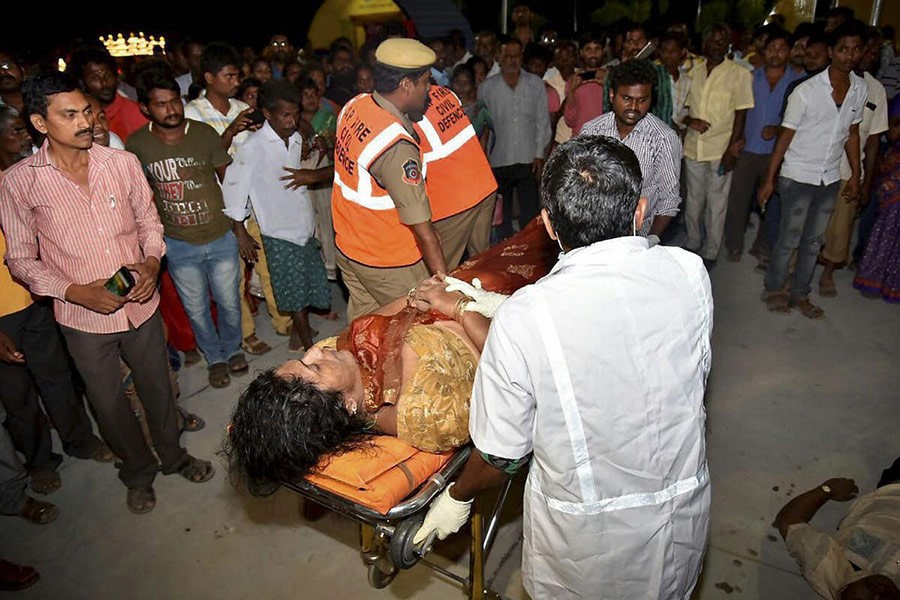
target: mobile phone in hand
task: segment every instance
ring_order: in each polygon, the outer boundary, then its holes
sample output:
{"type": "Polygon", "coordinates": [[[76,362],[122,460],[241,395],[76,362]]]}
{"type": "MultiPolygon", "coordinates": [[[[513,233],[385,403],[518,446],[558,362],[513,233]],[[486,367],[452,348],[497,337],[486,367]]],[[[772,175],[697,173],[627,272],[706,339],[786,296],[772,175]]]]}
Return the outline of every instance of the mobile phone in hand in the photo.
{"type": "Polygon", "coordinates": [[[127,295],[135,285],[135,281],[133,276],[129,270],[123,266],[104,284],[105,289],[118,296],[123,297],[127,295]]]}
{"type": "Polygon", "coordinates": [[[247,115],[251,122],[254,126],[258,125],[262,125],[266,120],[263,112],[261,109],[256,109],[247,115]]]}

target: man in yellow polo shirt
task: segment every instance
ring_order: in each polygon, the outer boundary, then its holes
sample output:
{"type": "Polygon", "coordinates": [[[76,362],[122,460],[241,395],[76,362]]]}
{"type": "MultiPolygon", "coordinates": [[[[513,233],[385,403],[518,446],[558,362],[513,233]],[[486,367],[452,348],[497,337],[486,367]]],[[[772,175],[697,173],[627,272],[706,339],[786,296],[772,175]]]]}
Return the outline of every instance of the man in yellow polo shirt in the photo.
{"type": "Polygon", "coordinates": [[[699,254],[708,268],[713,265],[721,248],[731,181],[731,174],[742,146],[742,139],[747,110],[754,107],[751,71],[727,58],[730,31],[726,25],[713,25],[703,32],[703,48],[706,61],[697,61],[689,73],[692,82],[686,106],[690,116],[683,118],[687,131],[684,141],[685,170],[687,189],[685,206],[686,248],[699,254]]]}

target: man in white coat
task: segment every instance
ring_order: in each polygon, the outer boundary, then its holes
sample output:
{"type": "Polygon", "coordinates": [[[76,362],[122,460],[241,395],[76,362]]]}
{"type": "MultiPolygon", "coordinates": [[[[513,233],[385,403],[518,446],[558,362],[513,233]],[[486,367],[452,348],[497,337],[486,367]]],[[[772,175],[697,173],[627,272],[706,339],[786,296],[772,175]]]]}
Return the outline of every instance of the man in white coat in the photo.
{"type": "Polygon", "coordinates": [[[709,280],[700,258],[680,249],[649,245],[647,239],[634,234],[643,222],[647,201],[640,197],[642,171],[632,151],[615,139],[586,135],[559,146],[543,173],[543,219],[549,236],[559,242],[563,255],[548,276],[514,294],[496,311],[479,366],[471,402],[470,433],[476,449],[457,481],[435,500],[415,541],[420,542],[434,532],[442,539],[465,524],[474,494],[502,481],[532,455],[524,502],[523,585],[534,599],[597,598],[689,598],[700,571],[708,533],[710,488],[705,451],[703,396],[711,359],[710,340],[714,307],[709,280]]]}

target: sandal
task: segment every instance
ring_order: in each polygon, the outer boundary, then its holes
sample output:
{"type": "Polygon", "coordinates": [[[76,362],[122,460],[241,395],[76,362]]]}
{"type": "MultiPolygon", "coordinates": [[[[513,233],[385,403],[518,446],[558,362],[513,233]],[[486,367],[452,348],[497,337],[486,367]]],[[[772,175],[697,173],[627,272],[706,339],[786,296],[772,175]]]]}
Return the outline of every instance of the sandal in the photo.
{"type": "Polygon", "coordinates": [[[228,365],[224,363],[215,363],[208,368],[208,380],[210,385],[215,388],[222,388],[227,387],[230,383],[230,378],[228,372],[228,365]]]}
{"type": "Polygon", "coordinates": [[[229,358],[228,363],[228,368],[231,374],[239,377],[245,375],[249,372],[249,365],[243,353],[238,353],[229,358]]]}
{"type": "Polygon", "coordinates": [[[39,572],[31,566],[19,565],[4,560],[0,560],[0,591],[19,591],[27,588],[36,583],[40,578],[39,572]]]}
{"type": "Polygon", "coordinates": [[[105,443],[101,443],[90,456],[89,459],[99,463],[109,463],[114,461],[116,457],[109,447],[105,443]]]}
{"type": "Polygon", "coordinates": [[[178,473],[187,480],[194,483],[203,483],[212,479],[215,474],[215,470],[212,464],[208,461],[189,456],[185,463],[179,468],[178,473]]]}
{"type": "Polygon", "coordinates": [[[271,347],[263,341],[258,339],[255,334],[243,339],[241,343],[241,348],[250,355],[261,355],[270,351],[271,347]]]}
{"type": "Polygon", "coordinates": [[[837,296],[838,294],[837,288],[833,280],[828,280],[826,281],[820,280],[819,285],[819,296],[826,298],[832,298],[837,296]]]}
{"type": "Polygon", "coordinates": [[[36,469],[30,472],[31,480],[30,487],[36,493],[45,495],[56,491],[61,488],[62,484],[60,476],[57,471],[49,469],[36,469]]]}
{"type": "Polygon", "coordinates": [[[804,297],[798,300],[792,300],[789,305],[793,308],[798,308],[803,316],[813,320],[823,319],[825,315],[825,311],[820,307],[813,304],[808,297],[804,297]]]}
{"type": "Polygon", "coordinates": [[[199,363],[201,359],[201,355],[197,349],[192,349],[184,352],[184,367],[190,367],[199,363]]]}
{"type": "Polygon", "coordinates": [[[179,415],[182,423],[181,426],[181,432],[196,432],[205,428],[205,421],[197,415],[183,410],[184,409],[179,408],[179,415]]]}
{"type": "Polygon", "coordinates": [[[132,513],[139,514],[146,514],[154,509],[156,502],[156,495],[151,485],[143,488],[128,488],[126,502],[128,508],[132,513]]]}
{"type": "Polygon", "coordinates": [[[36,500],[28,495],[24,505],[18,515],[28,521],[34,524],[47,524],[53,522],[58,517],[59,511],[58,507],[53,504],[36,500]]]}
{"type": "Polygon", "coordinates": [[[769,311],[781,314],[786,314],[790,313],[790,305],[787,294],[783,291],[771,292],[764,291],[762,297],[763,300],[766,304],[766,306],[769,311]]]}

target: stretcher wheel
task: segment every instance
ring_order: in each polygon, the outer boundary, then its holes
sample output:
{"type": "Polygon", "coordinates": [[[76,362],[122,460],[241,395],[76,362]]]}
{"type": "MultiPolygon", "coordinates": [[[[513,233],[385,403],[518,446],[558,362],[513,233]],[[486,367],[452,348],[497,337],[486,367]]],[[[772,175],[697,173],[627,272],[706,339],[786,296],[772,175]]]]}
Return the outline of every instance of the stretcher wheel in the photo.
{"type": "Polygon", "coordinates": [[[398,568],[403,569],[409,569],[417,563],[420,558],[413,543],[413,539],[415,535],[422,526],[424,520],[424,516],[410,518],[403,521],[396,527],[390,541],[389,552],[392,563],[398,568]]]}
{"type": "Polygon", "coordinates": [[[263,478],[257,478],[247,477],[247,485],[249,493],[253,496],[259,498],[265,498],[275,493],[281,486],[279,482],[263,478]]]}
{"type": "Polygon", "coordinates": [[[387,574],[380,570],[375,564],[368,565],[368,572],[367,576],[370,586],[376,589],[382,589],[389,585],[397,574],[396,569],[393,573],[387,574]]]}

